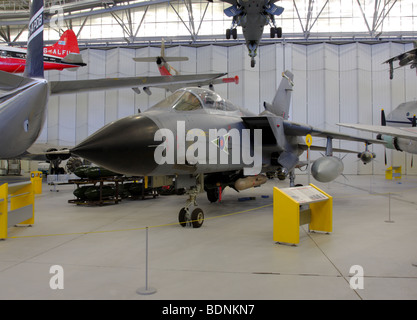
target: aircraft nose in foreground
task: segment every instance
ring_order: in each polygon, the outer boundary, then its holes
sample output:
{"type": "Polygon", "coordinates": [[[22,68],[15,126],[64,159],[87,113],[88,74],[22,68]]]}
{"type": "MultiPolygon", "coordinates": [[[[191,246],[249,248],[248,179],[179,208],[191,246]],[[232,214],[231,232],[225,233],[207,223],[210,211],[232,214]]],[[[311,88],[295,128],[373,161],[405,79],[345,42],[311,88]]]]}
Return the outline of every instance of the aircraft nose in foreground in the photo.
{"type": "Polygon", "coordinates": [[[115,172],[134,176],[147,175],[158,166],[154,159],[155,144],[154,137],[155,133],[159,128],[152,120],[145,116],[141,115],[136,115],[121,119],[109,124],[87,138],[71,150],[72,153],[115,172]],[[119,172],[121,168],[123,168],[123,172],[119,172]]]}

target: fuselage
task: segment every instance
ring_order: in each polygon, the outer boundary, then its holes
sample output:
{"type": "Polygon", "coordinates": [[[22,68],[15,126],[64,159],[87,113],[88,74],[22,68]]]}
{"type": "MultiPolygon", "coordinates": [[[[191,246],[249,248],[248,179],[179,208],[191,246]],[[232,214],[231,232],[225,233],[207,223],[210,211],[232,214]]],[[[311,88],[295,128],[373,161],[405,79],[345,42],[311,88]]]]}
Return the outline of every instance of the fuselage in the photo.
{"type": "Polygon", "coordinates": [[[265,13],[265,0],[249,0],[247,1],[241,1],[241,4],[245,13],[244,15],[240,17],[238,25],[242,26],[242,31],[244,35],[247,44],[252,43],[258,44],[263,34],[264,26],[268,24],[268,19],[265,13]]]}
{"type": "Polygon", "coordinates": [[[413,116],[417,114],[417,102],[415,101],[408,101],[410,102],[405,102],[400,104],[397,108],[387,115],[386,119],[386,123],[388,126],[399,127],[404,127],[411,126],[412,124],[413,116]]]}
{"type": "Polygon", "coordinates": [[[214,91],[198,88],[186,88],[177,91],[173,94],[150,109],[140,114],[127,117],[109,124],[92,135],[71,150],[71,152],[115,172],[135,176],[150,176],[173,175],[224,172],[238,170],[244,170],[246,175],[254,175],[258,174],[271,164],[271,154],[276,151],[276,146],[267,147],[262,139],[262,130],[258,129],[254,130],[248,129],[241,117],[252,117],[256,115],[238,108],[226,100],[221,99],[214,91]]]}

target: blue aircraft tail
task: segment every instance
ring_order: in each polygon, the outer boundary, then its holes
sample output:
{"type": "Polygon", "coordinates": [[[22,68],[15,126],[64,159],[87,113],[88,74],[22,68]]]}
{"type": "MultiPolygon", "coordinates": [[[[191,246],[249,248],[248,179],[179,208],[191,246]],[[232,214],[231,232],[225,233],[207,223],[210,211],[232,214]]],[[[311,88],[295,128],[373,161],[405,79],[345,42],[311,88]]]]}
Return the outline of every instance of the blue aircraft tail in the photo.
{"type": "Polygon", "coordinates": [[[44,12],[44,0],[33,0],[32,2],[30,14],[28,41],[27,50],[26,64],[25,69],[23,76],[30,78],[44,78],[43,46],[43,34],[44,12]]]}

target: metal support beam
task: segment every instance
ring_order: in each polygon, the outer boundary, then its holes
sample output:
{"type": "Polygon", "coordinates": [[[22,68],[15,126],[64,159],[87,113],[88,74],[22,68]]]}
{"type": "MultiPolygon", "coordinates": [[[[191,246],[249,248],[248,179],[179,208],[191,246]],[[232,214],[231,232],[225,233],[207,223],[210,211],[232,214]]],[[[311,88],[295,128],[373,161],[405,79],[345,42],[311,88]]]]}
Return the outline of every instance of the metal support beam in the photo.
{"type": "Polygon", "coordinates": [[[356,0],[359,7],[366,25],[369,33],[371,37],[375,39],[380,37],[383,32],[383,23],[385,19],[395,4],[396,4],[397,0],[374,0],[374,9],[372,23],[372,28],[370,25],[367,18],[360,0],[356,0]],[[382,2],[384,4],[381,6],[382,2]],[[380,30],[378,33],[378,28],[380,30]]]}
{"type": "Polygon", "coordinates": [[[313,21],[313,16],[314,0],[309,0],[307,14],[305,25],[303,23],[296,4],[295,0],[293,0],[294,7],[296,11],[298,19],[302,28],[304,34],[304,38],[307,39],[309,38],[311,30],[317,21],[323,11],[328,4],[329,0],[326,1],[313,21]]]}

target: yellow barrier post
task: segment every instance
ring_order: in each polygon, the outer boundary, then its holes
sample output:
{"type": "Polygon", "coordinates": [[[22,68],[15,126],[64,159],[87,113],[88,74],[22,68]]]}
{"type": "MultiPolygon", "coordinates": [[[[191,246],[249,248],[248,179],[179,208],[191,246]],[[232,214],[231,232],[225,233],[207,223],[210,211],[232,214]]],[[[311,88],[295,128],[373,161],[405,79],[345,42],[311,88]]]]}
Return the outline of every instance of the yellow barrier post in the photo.
{"type": "Polygon", "coordinates": [[[32,171],[31,174],[31,181],[34,187],[34,193],[37,194],[41,194],[42,192],[42,172],[40,171],[32,171]]]}
{"type": "Polygon", "coordinates": [[[7,237],[7,229],[8,223],[7,219],[8,199],[8,184],[6,183],[0,186],[0,239],[6,239],[7,237]]]}
{"type": "Polygon", "coordinates": [[[32,182],[23,186],[16,190],[13,190],[10,196],[10,211],[17,210],[22,208],[27,207],[31,210],[31,217],[23,221],[19,222],[19,224],[30,224],[28,225],[34,224],[34,214],[35,210],[34,205],[34,188],[32,182]],[[31,208],[28,207],[31,206],[31,208]]]}
{"type": "Polygon", "coordinates": [[[311,186],[281,189],[274,187],[273,194],[273,240],[278,243],[299,244],[299,229],[300,225],[309,224],[309,230],[325,232],[332,232],[332,206],[333,204],[332,197],[315,186],[310,184],[311,186]]]}
{"type": "Polygon", "coordinates": [[[4,184],[0,186],[0,239],[7,239],[7,230],[8,228],[18,224],[23,224],[30,225],[34,224],[34,194],[32,182],[25,182],[10,184],[4,184]],[[9,207],[9,200],[10,202],[10,210],[9,207]]]}

